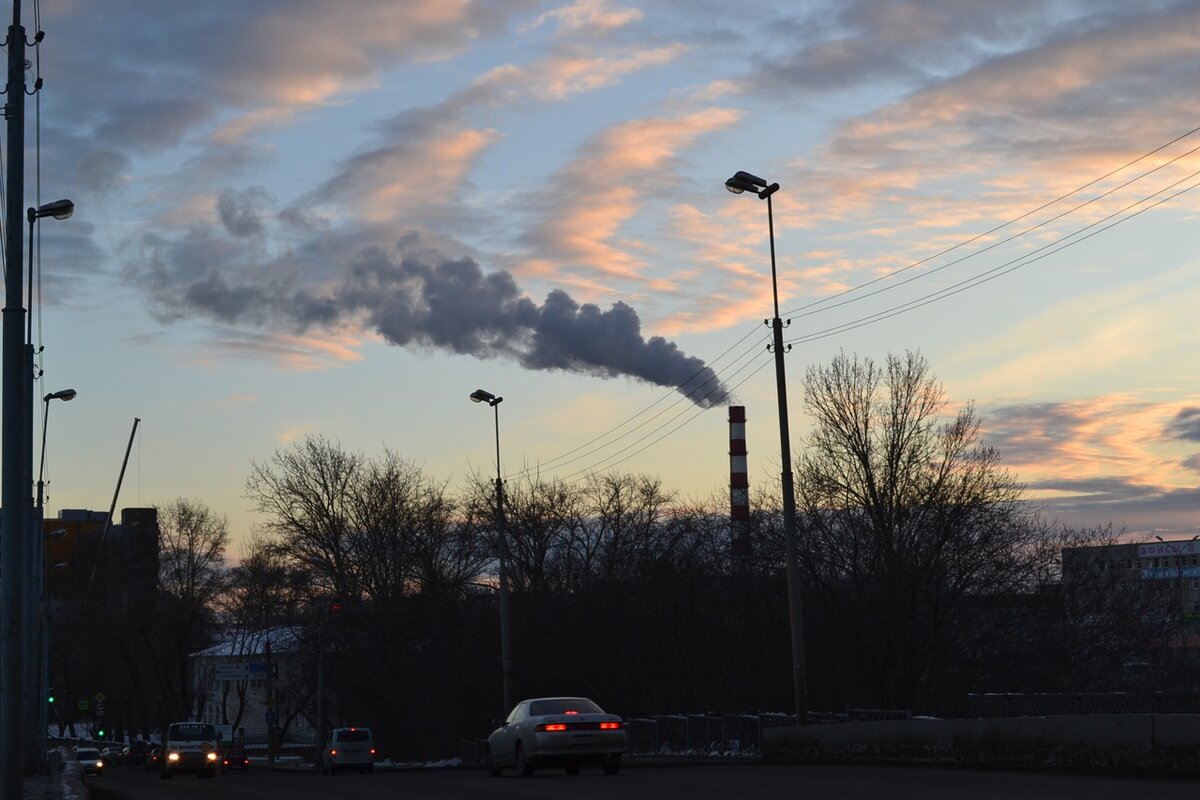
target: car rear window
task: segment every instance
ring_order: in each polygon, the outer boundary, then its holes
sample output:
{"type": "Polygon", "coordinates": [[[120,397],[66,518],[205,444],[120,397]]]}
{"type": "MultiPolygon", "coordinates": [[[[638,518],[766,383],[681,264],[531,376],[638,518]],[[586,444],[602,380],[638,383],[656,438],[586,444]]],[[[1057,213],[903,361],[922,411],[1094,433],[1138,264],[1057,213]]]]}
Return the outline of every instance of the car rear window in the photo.
{"type": "Polygon", "coordinates": [[[362,729],[358,730],[349,730],[338,732],[337,740],[341,742],[365,742],[370,740],[371,735],[369,730],[362,729]]]}
{"type": "Polygon", "coordinates": [[[568,699],[552,699],[533,702],[530,706],[530,716],[539,716],[572,713],[604,713],[597,705],[586,699],[568,699]]]}

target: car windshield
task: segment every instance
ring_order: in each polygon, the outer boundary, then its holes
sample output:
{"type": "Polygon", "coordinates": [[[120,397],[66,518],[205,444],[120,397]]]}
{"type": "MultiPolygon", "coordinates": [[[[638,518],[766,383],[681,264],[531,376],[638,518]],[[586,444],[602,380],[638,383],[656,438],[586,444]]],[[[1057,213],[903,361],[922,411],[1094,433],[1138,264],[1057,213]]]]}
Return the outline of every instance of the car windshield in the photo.
{"type": "Polygon", "coordinates": [[[354,730],[345,730],[338,733],[337,740],[343,742],[365,742],[370,740],[371,736],[370,731],[365,729],[358,729],[354,730]]]}
{"type": "Polygon", "coordinates": [[[555,715],[577,713],[604,713],[596,704],[589,700],[581,698],[556,698],[532,702],[530,706],[530,716],[536,716],[555,715]]]}
{"type": "Polygon", "coordinates": [[[216,738],[214,725],[197,723],[194,724],[173,724],[169,727],[168,740],[173,741],[194,741],[211,740],[216,738]]]}
{"type": "Polygon", "coordinates": [[[81,748],[77,750],[77,760],[81,761],[98,760],[100,757],[100,753],[98,749],[81,748]]]}

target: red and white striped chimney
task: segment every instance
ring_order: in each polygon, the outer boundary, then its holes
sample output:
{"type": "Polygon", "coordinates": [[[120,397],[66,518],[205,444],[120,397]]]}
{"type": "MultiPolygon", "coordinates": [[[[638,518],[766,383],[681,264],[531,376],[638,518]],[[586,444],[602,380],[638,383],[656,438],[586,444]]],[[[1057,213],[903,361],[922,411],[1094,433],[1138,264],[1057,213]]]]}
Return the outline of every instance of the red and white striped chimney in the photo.
{"type": "Polygon", "coordinates": [[[751,553],[749,529],[750,525],[750,517],[747,456],[745,426],[745,406],[729,406],[730,499],[731,505],[731,555],[738,557],[748,557],[751,553]]]}

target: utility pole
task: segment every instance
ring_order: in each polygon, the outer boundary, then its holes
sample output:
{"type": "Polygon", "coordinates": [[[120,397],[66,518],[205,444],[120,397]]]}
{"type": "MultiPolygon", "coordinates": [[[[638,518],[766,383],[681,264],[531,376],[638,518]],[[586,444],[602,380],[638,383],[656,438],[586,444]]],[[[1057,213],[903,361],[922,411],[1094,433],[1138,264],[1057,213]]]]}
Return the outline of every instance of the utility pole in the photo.
{"type": "Polygon", "coordinates": [[[0,427],[3,451],[0,459],[0,563],[0,732],[0,797],[20,798],[27,755],[23,734],[24,674],[25,659],[33,655],[23,651],[23,616],[25,603],[24,548],[29,546],[33,514],[31,487],[32,469],[32,407],[23,410],[21,403],[32,396],[32,373],[24,338],[26,310],[22,305],[23,273],[22,245],[24,196],[25,30],[21,23],[21,1],[13,0],[13,20],[7,35],[8,65],[4,112],[7,124],[7,167],[5,235],[5,296],[0,353],[0,427]]]}
{"type": "Polygon", "coordinates": [[[266,664],[265,686],[266,698],[266,717],[268,732],[268,761],[273,764],[276,760],[276,716],[277,712],[276,707],[272,674],[272,662],[271,641],[268,636],[264,645],[264,656],[266,664]]]}

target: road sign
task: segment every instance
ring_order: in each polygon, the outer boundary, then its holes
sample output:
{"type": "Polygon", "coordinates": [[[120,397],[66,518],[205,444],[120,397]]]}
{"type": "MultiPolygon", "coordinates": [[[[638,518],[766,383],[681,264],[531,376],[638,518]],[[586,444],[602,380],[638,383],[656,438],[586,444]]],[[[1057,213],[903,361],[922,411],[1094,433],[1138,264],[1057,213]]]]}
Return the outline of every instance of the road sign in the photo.
{"type": "Polygon", "coordinates": [[[106,715],[106,710],[103,702],[97,702],[95,706],[94,712],[96,717],[102,717],[106,715]]]}
{"type": "Polygon", "coordinates": [[[87,711],[89,707],[89,701],[85,699],[82,699],[77,701],[77,707],[79,711],[87,711]]]}
{"type": "Polygon", "coordinates": [[[256,679],[265,679],[267,672],[267,666],[266,662],[252,662],[247,665],[250,677],[256,679]]]}
{"type": "Polygon", "coordinates": [[[250,678],[249,665],[245,663],[236,663],[234,664],[219,664],[214,667],[214,676],[216,681],[220,682],[239,681],[243,681],[250,678]]]}
{"type": "Polygon", "coordinates": [[[106,699],[105,695],[101,692],[97,692],[94,699],[98,703],[102,703],[106,699]]]}

